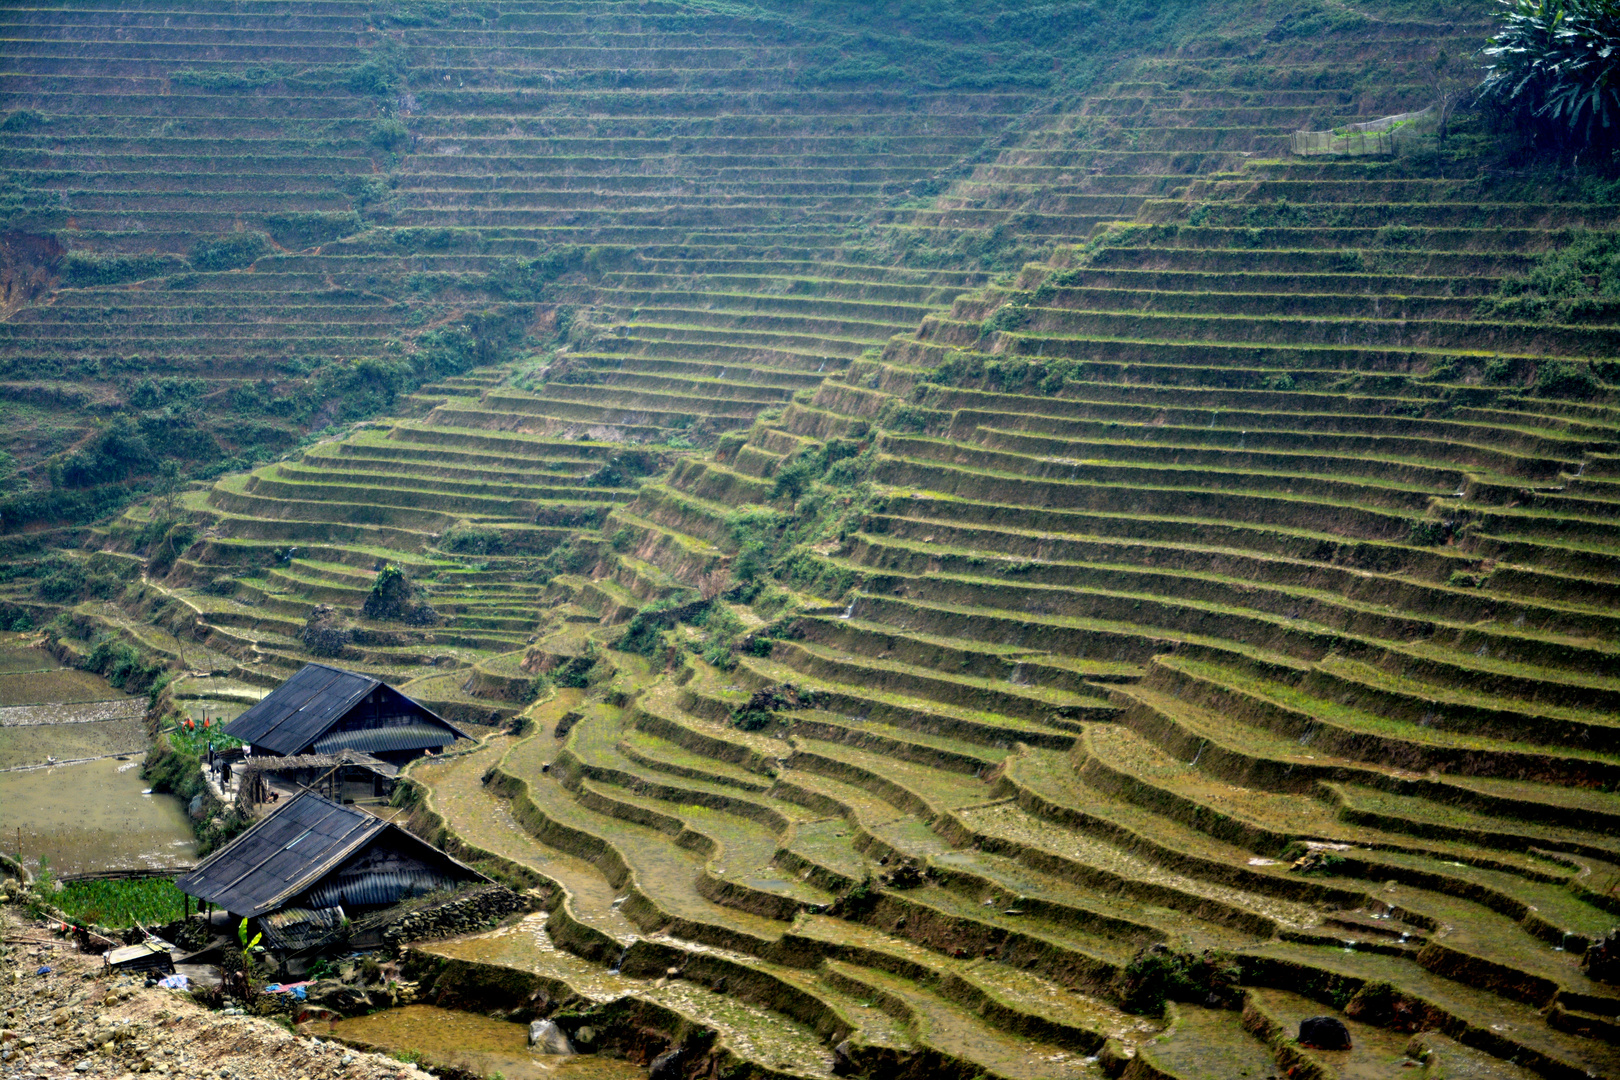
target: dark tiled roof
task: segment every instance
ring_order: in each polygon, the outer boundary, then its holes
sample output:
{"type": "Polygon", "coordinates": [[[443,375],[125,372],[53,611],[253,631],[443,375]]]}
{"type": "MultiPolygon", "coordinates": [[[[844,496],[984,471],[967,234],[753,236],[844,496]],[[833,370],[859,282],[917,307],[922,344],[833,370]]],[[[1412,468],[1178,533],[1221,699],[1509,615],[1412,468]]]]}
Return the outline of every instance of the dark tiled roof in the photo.
{"type": "Polygon", "coordinates": [[[306,792],[278,807],[257,824],[176,881],[181,891],[241,916],[257,916],[278,909],[341,869],[348,868],[339,878],[353,893],[348,902],[364,904],[385,893],[396,899],[423,891],[410,873],[398,873],[396,866],[436,879],[428,888],[487,878],[401,828],[355,808],[306,792]]]}
{"type": "MultiPolygon", "coordinates": [[[[379,687],[391,696],[398,694],[376,679],[321,664],[308,664],[288,680],[225,727],[223,733],[275,754],[290,755],[306,750],[379,687]]],[[[319,753],[345,747],[361,750],[394,749],[418,749],[445,744],[465,735],[424,707],[398,695],[422,714],[422,724],[437,726],[442,737],[406,746],[365,745],[365,741],[349,738],[324,740],[319,753]]]]}
{"type": "Polygon", "coordinates": [[[388,824],[360,810],[306,792],[290,800],[176,882],[183,892],[221,907],[236,915],[255,916],[277,907],[333,869],[389,828],[388,824]]]}

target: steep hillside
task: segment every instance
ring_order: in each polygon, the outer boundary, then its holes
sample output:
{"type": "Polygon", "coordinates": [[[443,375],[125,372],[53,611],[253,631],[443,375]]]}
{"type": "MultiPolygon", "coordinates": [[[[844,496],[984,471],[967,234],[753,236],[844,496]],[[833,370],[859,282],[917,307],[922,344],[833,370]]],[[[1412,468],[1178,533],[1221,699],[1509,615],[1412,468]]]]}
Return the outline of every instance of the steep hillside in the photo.
{"type": "MultiPolygon", "coordinates": [[[[133,581],[115,599],[76,605],[66,649],[112,631],[198,671],[176,690],[226,701],[286,676],[319,645],[465,719],[524,718],[468,756],[414,769],[416,826],[552,898],[541,926],[422,950],[415,968],[447,994],[475,985],[569,986],[606,1005],[590,1024],[695,1022],[753,1074],[995,1077],[1375,1075],[1574,1076],[1615,1074],[1620,992],[1582,965],[1620,915],[1614,516],[1616,425],[1612,264],[1613,183],[1514,160],[1482,119],[1404,140],[1396,157],[1294,157],[1289,136],[1424,108],[1437,91],[1436,50],[1466,56],[1486,34],[1485,10],[1339,8],[1248,11],[1059,91],[1014,64],[1002,86],[961,83],[914,93],[816,90],[738,96],[771,53],[688,56],[655,80],[660,117],[642,87],[599,89],[564,73],[488,122],[424,110],[394,174],[393,221],[302,253],[262,256],[250,274],[407,276],[412,311],[543,278],[543,301],[513,362],[493,353],[402,396],[397,413],[258,468],[135,506],[56,568],[133,581]],[[1353,1050],[1300,1047],[1297,1021],[1325,1013],[1347,1019],[1353,1050]],[[431,611],[379,610],[388,563],[405,570],[431,611]]],[[[778,12],[712,4],[705,50],[782,23],[778,12]]],[[[49,614],[33,582],[12,585],[11,610],[49,614]]],[[[888,23],[863,60],[898,55],[888,23]]]]}
{"type": "MultiPolygon", "coordinates": [[[[1028,29],[1016,20],[922,29],[897,57],[885,22],[865,33],[760,9],[652,3],[266,3],[12,6],[3,15],[6,320],[0,346],[10,468],[0,534],[86,522],[155,483],[165,458],[204,478],[271,458],[335,423],[392,411],[409,390],[555,337],[555,314],[533,309],[556,280],[616,275],[592,300],[642,314],[616,350],[678,358],[684,343],[722,344],[733,329],[770,330],[746,347],[776,347],[778,366],[813,371],[907,327],[972,276],[916,274],[871,290],[874,266],[896,261],[850,228],[866,211],[939,189],[939,178],[1049,99],[1078,43],[1021,50],[1020,64],[986,64],[986,55],[1028,29]],[[844,302],[808,313],[806,302],[832,290],[844,302]],[[692,275],[717,276],[707,293],[685,287],[692,275]],[[807,265],[849,263],[806,282],[807,265]]],[[[736,426],[793,381],[743,390],[736,401],[696,403],[669,383],[648,383],[641,435],[674,425],[736,426]]],[[[548,417],[589,422],[595,415],[561,393],[548,417]]]]}

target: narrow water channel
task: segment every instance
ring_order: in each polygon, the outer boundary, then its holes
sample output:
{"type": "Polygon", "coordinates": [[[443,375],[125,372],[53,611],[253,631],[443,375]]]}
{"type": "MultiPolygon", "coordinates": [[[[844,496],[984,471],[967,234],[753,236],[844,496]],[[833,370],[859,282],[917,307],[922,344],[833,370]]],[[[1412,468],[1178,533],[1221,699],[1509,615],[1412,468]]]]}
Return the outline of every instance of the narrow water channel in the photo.
{"type": "Polygon", "coordinates": [[[28,648],[19,635],[0,634],[0,851],[21,856],[31,871],[38,873],[43,857],[57,874],[184,865],[195,862],[196,844],[180,800],[168,795],[146,795],[139,770],[148,742],[142,723],[145,699],[124,694],[96,675],[61,667],[46,651],[28,648]]]}

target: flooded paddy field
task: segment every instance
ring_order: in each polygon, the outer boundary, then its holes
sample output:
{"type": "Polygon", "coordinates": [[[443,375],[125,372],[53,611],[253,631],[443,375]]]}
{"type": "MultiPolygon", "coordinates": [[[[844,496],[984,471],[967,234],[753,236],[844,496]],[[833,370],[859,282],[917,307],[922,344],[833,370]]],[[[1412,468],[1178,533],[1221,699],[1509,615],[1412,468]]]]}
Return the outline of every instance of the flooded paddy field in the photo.
{"type": "Polygon", "coordinates": [[[125,695],[97,675],[63,667],[45,651],[27,647],[17,635],[0,635],[0,820],[4,825],[0,846],[13,855],[20,846],[25,864],[37,873],[43,856],[58,875],[104,870],[171,867],[195,862],[196,842],[180,801],[169,795],[145,795],[139,768],[149,743],[144,724],[145,697],[125,695]]]}
{"type": "Polygon", "coordinates": [[[488,1077],[498,1074],[512,1080],[644,1080],[648,1070],[618,1059],[586,1055],[557,1056],[540,1054],[529,1049],[527,1025],[424,1005],[412,1005],[330,1023],[327,1034],[384,1051],[414,1051],[424,1062],[460,1068],[488,1077]]]}

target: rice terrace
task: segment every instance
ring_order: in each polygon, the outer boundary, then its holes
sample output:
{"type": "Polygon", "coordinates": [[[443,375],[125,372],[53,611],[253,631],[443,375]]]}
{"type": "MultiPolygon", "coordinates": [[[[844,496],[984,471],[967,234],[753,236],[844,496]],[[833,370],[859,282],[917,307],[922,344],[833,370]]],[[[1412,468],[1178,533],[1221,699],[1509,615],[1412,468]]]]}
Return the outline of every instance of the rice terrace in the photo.
{"type": "MultiPolygon", "coordinates": [[[[75,941],[116,965],[177,962],[197,1002],[456,1077],[1264,1080],[1620,1078],[1620,0],[289,0],[15,0],[0,11],[0,831],[21,980],[75,941]],[[117,800],[162,799],[163,856],[76,847],[71,800],[118,775],[117,800]],[[257,843],[278,850],[281,893],[229,898],[257,843]],[[24,836],[21,808],[49,798],[56,818],[24,836]]],[[[84,1040],[50,1060],[99,1077],[153,1069],[138,1039],[84,1040]]],[[[42,1043],[0,1037],[0,1077],[50,1076],[42,1043]]]]}

